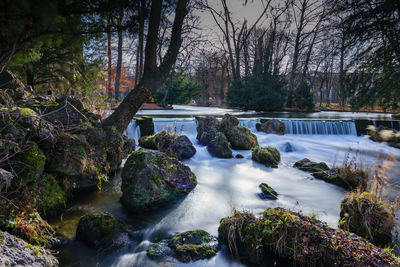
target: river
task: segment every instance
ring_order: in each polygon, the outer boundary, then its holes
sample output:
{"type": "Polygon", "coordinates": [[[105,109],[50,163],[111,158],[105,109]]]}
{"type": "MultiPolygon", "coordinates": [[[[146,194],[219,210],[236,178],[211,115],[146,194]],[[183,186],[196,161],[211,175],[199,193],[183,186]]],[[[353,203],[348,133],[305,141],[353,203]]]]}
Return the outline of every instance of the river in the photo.
{"type": "MultiPolygon", "coordinates": [[[[358,164],[367,168],[373,167],[381,156],[392,155],[400,161],[400,151],[383,143],[376,143],[359,135],[358,121],[374,124],[381,122],[400,127],[400,122],[391,120],[390,115],[374,113],[327,112],[309,113],[265,113],[249,112],[230,109],[178,106],[174,106],[173,110],[143,110],[137,115],[145,115],[153,117],[156,132],[165,129],[187,135],[195,146],[197,153],[190,159],[184,161],[197,176],[198,186],[182,201],[161,211],[145,215],[133,215],[124,210],[119,201],[121,194],[120,186],[121,180],[119,173],[99,192],[90,193],[76,199],[68,210],[62,216],[51,221],[55,229],[73,240],[78,219],[88,211],[97,210],[106,211],[125,220],[135,231],[136,239],[127,249],[109,254],[99,254],[78,241],[73,241],[61,251],[59,257],[62,266],[245,266],[244,264],[231,258],[224,247],[214,258],[185,264],[170,258],[154,261],[147,258],[146,249],[151,243],[166,237],[171,234],[188,230],[202,229],[216,235],[220,219],[230,215],[234,209],[250,211],[258,215],[267,207],[281,207],[302,212],[308,215],[313,214],[333,227],[337,227],[341,202],[345,192],[337,186],[313,179],[311,175],[292,167],[297,160],[308,158],[313,161],[324,161],[330,166],[340,166],[345,161],[355,160],[358,164]],[[221,115],[229,113],[239,117],[240,124],[249,128],[257,136],[260,146],[274,146],[281,152],[281,162],[278,168],[268,168],[251,160],[251,151],[233,150],[233,155],[242,154],[244,158],[220,159],[211,157],[205,147],[198,144],[196,138],[196,115],[221,115]],[[287,133],[282,136],[258,132],[254,126],[263,118],[280,118],[286,123],[287,133]],[[260,199],[258,185],[264,181],[279,193],[278,199],[274,201],[260,199]]],[[[126,131],[129,136],[136,139],[140,136],[140,129],[133,120],[126,131]]],[[[392,184],[400,181],[400,167],[397,163],[389,172],[392,184]]],[[[392,187],[387,190],[387,196],[392,199],[400,192],[396,188],[392,187]]]]}

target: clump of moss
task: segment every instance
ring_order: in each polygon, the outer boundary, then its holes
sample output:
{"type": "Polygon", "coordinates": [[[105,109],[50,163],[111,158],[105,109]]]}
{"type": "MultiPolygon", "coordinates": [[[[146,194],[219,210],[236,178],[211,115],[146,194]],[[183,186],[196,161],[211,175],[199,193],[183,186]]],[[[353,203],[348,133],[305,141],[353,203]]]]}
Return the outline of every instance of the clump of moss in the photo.
{"type": "Polygon", "coordinates": [[[193,230],[171,236],[168,241],[168,245],[175,253],[178,259],[184,262],[194,261],[207,258],[210,258],[214,256],[218,250],[218,243],[217,239],[209,234],[203,230],[193,230]]]}
{"type": "Polygon", "coordinates": [[[244,212],[235,211],[231,217],[223,218],[220,223],[219,230],[221,239],[227,244],[231,253],[254,263],[263,263],[266,259],[266,254],[285,259],[291,264],[305,266],[396,266],[400,263],[398,259],[384,250],[374,246],[364,239],[342,230],[337,230],[314,218],[305,216],[300,213],[290,211],[280,208],[268,208],[258,220],[254,215],[244,212]]]}
{"type": "Polygon", "coordinates": [[[252,159],[257,162],[261,163],[268,167],[272,167],[274,168],[278,167],[278,165],[280,161],[280,155],[279,151],[275,148],[271,147],[267,147],[261,148],[262,147],[258,147],[252,150],[252,159]]]}
{"type": "Polygon", "coordinates": [[[220,158],[232,158],[232,151],[229,143],[226,137],[223,133],[219,132],[217,133],[216,133],[214,138],[208,143],[207,148],[207,149],[211,155],[220,158]]]}
{"type": "Polygon", "coordinates": [[[42,174],[46,159],[46,157],[35,142],[29,140],[28,145],[26,149],[14,159],[15,165],[14,170],[17,174],[18,178],[13,180],[14,185],[19,182],[22,183],[19,185],[25,185],[32,182],[35,182],[40,176],[42,174]]]}
{"type": "Polygon", "coordinates": [[[341,201],[340,222],[339,227],[354,233],[367,239],[375,244],[383,247],[391,244],[392,240],[392,231],[395,225],[395,218],[393,206],[387,202],[383,200],[373,193],[369,192],[361,192],[359,191],[346,194],[345,198],[341,201]]]}

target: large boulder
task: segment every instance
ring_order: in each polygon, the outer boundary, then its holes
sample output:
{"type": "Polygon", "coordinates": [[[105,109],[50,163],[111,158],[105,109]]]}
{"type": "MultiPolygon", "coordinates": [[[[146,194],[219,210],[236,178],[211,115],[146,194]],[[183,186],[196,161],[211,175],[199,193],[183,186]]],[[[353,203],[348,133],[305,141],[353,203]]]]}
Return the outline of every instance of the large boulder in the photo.
{"type": "Polygon", "coordinates": [[[400,148],[400,132],[393,129],[382,127],[383,126],[375,127],[371,125],[370,124],[367,128],[368,131],[369,129],[369,138],[374,141],[377,142],[386,142],[391,146],[396,148],[400,148]]]}
{"type": "Polygon", "coordinates": [[[154,123],[152,118],[150,117],[141,117],[136,119],[136,125],[140,127],[140,132],[141,136],[146,136],[153,135],[154,133],[154,123]]]}
{"type": "Polygon", "coordinates": [[[176,256],[180,261],[185,262],[195,261],[197,260],[209,258],[215,256],[218,249],[218,242],[217,238],[211,235],[203,230],[195,230],[191,231],[187,231],[183,233],[173,235],[169,238],[168,243],[169,247],[174,251],[176,256]]]}
{"type": "Polygon", "coordinates": [[[68,131],[72,131],[78,129],[86,128],[88,126],[89,122],[88,118],[81,112],[72,104],[67,100],[61,103],[57,109],[43,115],[41,117],[45,120],[64,130],[68,131]]]}
{"type": "Polygon", "coordinates": [[[53,256],[51,252],[38,246],[34,246],[6,232],[0,231],[0,266],[20,266],[43,267],[54,267],[59,265],[57,258],[53,256]]]}
{"type": "Polygon", "coordinates": [[[170,156],[175,157],[181,160],[191,158],[196,152],[196,150],[191,142],[187,136],[181,135],[181,136],[174,133],[170,133],[166,130],[163,130],[154,135],[142,137],[139,139],[139,143],[143,148],[152,149],[157,149],[169,155],[170,156]]]}
{"type": "Polygon", "coordinates": [[[233,149],[245,150],[249,150],[254,148],[258,146],[258,144],[257,137],[247,128],[243,126],[236,126],[224,132],[231,145],[233,149]]]}
{"type": "Polygon", "coordinates": [[[216,117],[212,116],[200,116],[202,117],[197,117],[197,128],[196,126],[197,132],[197,140],[198,138],[200,144],[205,145],[206,145],[212,140],[213,140],[217,132],[220,130],[221,124],[216,117]]]}
{"type": "Polygon", "coordinates": [[[121,189],[123,193],[121,199],[122,202],[130,211],[138,213],[156,209],[160,207],[173,203],[180,199],[187,194],[196,186],[197,182],[195,175],[191,171],[189,167],[183,164],[175,158],[169,157],[164,153],[158,152],[152,152],[145,149],[141,149],[132,153],[127,160],[122,172],[122,182],[121,189]]]}
{"type": "Polygon", "coordinates": [[[9,95],[14,102],[28,99],[32,96],[33,92],[31,87],[29,86],[24,85],[14,74],[9,71],[3,70],[5,71],[0,72],[0,90],[5,93],[9,95]]]}
{"type": "Polygon", "coordinates": [[[366,240],[351,233],[338,229],[331,228],[325,223],[314,218],[305,216],[300,213],[290,211],[280,208],[270,208],[265,210],[262,216],[257,219],[253,214],[235,211],[233,215],[222,219],[219,228],[220,239],[225,243],[232,254],[237,257],[267,267],[267,261],[272,258],[281,261],[282,265],[307,266],[399,266],[400,262],[397,258],[383,249],[374,246],[366,240]]]}
{"type": "Polygon", "coordinates": [[[392,244],[392,231],[396,224],[393,206],[380,199],[377,195],[369,192],[358,193],[358,192],[347,193],[340,205],[341,208],[340,213],[340,222],[339,227],[354,233],[369,240],[374,244],[383,247],[392,244]]]}
{"type": "Polygon", "coordinates": [[[257,162],[261,163],[268,167],[270,167],[277,168],[280,161],[280,155],[279,151],[275,148],[271,147],[267,147],[261,148],[263,147],[258,147],[252,150],[252,159],[257,162]]]}
{"type": "Polygon", "coordinates": [[[95,213],[91,213],[86,215],[80,219],[78,225],[76,233],[76,239],[84,241],[87,245],[100,251],[111,251],[125,247],[128,243],[130,239],[129,232],[128,228],[122,220],[111,215],[107,213],[101,213],[97,212],[95,213]]]}
{"type": "Polygon", "coordinates": [[[219,132],[218,132],[212,140],[208,143],[207,148],[207,149],[211,155],[220,158],[232,158],[232,151],[229,143],[226,137],[223,133],[219,132]]]}
{"type": "Polygon", "coordinates": [[[256,127],[258,131],[262,131],[266,133],[270,133],[274,134],[283,135],[285,134],[286,128],[285,124],[281,121],[276,119],[268,119],[261,124],[257,124],[256,127]]]}

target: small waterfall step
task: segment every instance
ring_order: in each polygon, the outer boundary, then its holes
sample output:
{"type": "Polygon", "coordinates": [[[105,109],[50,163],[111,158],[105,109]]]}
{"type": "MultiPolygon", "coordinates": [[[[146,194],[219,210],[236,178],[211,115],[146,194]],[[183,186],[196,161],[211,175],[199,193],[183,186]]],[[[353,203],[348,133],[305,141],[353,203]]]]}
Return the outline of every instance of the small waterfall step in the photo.
{"type": "Polygon", "coordinates": [[[285,123],[286,129],[286,134],[303,135],[350,135],[357,136],[357,131],[356,126],[354,121],[330,121],[308,120],[281,120],[285,123]]]}

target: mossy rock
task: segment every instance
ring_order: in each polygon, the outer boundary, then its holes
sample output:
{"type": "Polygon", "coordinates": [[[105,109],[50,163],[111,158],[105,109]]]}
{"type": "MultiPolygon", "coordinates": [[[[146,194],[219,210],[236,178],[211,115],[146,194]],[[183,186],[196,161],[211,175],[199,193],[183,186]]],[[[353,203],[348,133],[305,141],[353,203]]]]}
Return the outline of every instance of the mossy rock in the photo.
{"type": "Polygon", "coordinates": [[[264,131],[262,132],[280,135],[284,135],[286,130],[286,126],[285,125],[282,121],[275,119],[269,119],[267,120],[261,124],[257,124],[256,127],[258,131],[264,131]]]}
{"type": "Polygon", "coordinates": [[[283,264],[297,266],[398,266],[400,262],[397,258],[383,249],[374,246],[366,240],[351,233],[338,229],[331,228],[327,224],[312,217],[305,216],[300,213],[294,212],[280,208],[267,208],[261,217],[256,218],[253,214],[235,211],[233,215],[222,219],[219,228],[220,240],[227,244],[229,250],[233,255],[256,264],[265,265],[267,259],[274,258],[284,260],[283,264]]]}
{"type": "Polygon", "coordinates": [[[205,145],[206,145],[214,138],[216,133],[220,130],[220,126],[221,124],[216,117],[212,116],[201,116],[196,118],[197,120],[197,128],[196,126],[197,132],[197,140],[198,138],[200,144],[205,145]]]}
{"type": "Polygon", "coordinates": [[[276,200],[277,198],[278,193],[271,187],[267,184],[265,183],[261,183],[259,186],[262,192],[260,195],[261,198],[264,199],[269,199],[276,200]]]}
{"type": "Polygon", "coordinates": [[[41,178],[35,183],[29,186],[24,192],[24,199],[30,203],[42,216],[46,217],[58,214],[65,208],[66,204],[67,196],[66,194],[54,177],[48,174],[43,174],[41,178]]]}
{"type": "Polygon", "coordinates": [[[16,162],[14,169],[17,175],[18,179],[13,180],[13,186],[21,185],[25,185],[34,182],[42,175],[43,171],[45,165],[46,157],[35,142],[31,141],[27,143],[27,148],[22,150],[23,152],[17,156],[16,156],[14,161],[16,162]]]}
{"type": "Polygon", "coordinates": [[[340,212],[340,222],[339,227],[347,230],[367,239],[376,245],[383,247],[392,244],[392,231],[395,226],[394,208],[387,203],[382,201],[379,197],[372,193],[368,192],[358,193],[353,192],[348,194],[347,194],[340,204],[341,209],[340,212]]]}
{"type": "Polygon", "coordinates": [[[139,138],[139,143],[143,148],[152,149],[157,149],[167,154],[167,155],[175,157],[181,160],[187,159],[192,157],[196,152],[196,150],[191,142],[187,136],[182,135],[178,135],[175,133],[170,133],[166,130],[163,130],[154,135],[139,138]]]}
{"type": "Polygon", "coordinates": [[[239,120],[235,117],[229,114],[224,114],[224,115],[221,121],[220,126],[220,127],[222,131],[226,131],[234,127],[239,125],[239,120]]]}
{"type": "Polygon", "coordinates": [[[168,245],[168,240],[162,240],[162,241],[155,243],[149,246],[149,248],[145,251],[147,252],[147,256],[152,259],[159,259],[164,257],[171,256],[173,255],[173,251],[171,249],[168,245]]]}
{"type": "Polygon", "coordinates": [[[232,151],[229,143],[226,137],[223,133],[219,132],[218,132],[212,141],[208,143],[207,148],[207,149],[211,155],[220,158],[232,158],[232,151]]]}
{"type": "Polygon", "coordinates": [[[159,152],[153,152],[143,149],[141,149],[132,153],[127,160],[122,172],[122,182],[121,189],[123,193],[121,200],[125,207],[132,212],[137,213],[157,209],[163,206],[171,204],[177,201],[186,195],[196,186],[197,182],[195,175],[191,171],[189,167],[183,164],[174,157],[168,157],[165,153],[159,152]]]}
{"type": "Polygon", "coordinates": [[[315,173],[316,172],[324,171],[328,171],[330,170],[326,163],[322,162],[313,162],[306,158],[303,159],[298,161],[293,165],[294,167],[304,171],[315,173]]]}
{"type": "Polygon", "coordinates": [[[130,239],[129,234],[128,228],[122,220],[111,215],[107,213],[95,212],[97,213],[91,213],[86,215],[80,219],[78,225],[76,235],[76,239],[84,241],[87,245],[97,250],[102,251],[111,251],[125,247],[128,243],[130,239]]]}
{"type": "Polygon", "coordinates": [[[258,144],[257,137],[247,128],[243,126],[237,126],[225,131],[225,134],[233,149],[245,150],[249,150],[254,148],[258,146],[258,144]]]}
{"type": "Polygon", "coordinates": [[[261,148],[263,147],[258,147],[252,150],[252,159],[257,162],[261,163],[268,167],[277,168],[280,161],[280,155],[279,151],[275,148],[271,147],[267,147],[261,148]]]}
{"type": "Polygon", "coordinates": [[[150,117],[143,117],[136,119],[136,125],[140,127],[140,130],[141,136],[146,136],[153,135],[154,133],[154,123],[152,118],[150,117]]]}
{"type": "Polygon", "coordinates": [[[183,233],[173,235],[169,238],[168,243],[169,247],[174,251],[176,256],[179,260],[183,262],[187,262],[210,258],[216,255],[219,247],[217,238],[211,235],[203,230],[194,230],[190,231],[187,231],[183,233]]]}

